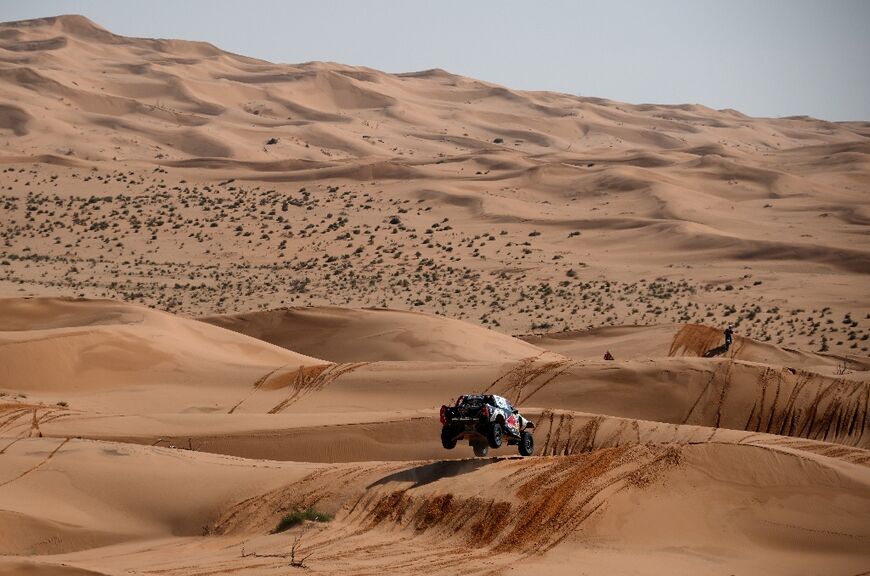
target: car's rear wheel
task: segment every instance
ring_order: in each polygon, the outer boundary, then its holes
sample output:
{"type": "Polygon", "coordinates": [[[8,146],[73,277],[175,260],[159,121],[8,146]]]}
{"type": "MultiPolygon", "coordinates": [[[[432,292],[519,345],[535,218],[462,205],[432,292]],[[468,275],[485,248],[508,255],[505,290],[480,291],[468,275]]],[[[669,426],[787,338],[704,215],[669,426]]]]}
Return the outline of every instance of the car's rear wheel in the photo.
{"type": "Polygon", "coordinates": [[[479,457],[483,457],[487,456],[489,448],[487,444],[481,442],[479,443],[476,442],[472,444],[473,449],[475,456],[479,457]]]}
{"type": "Polygon", "coordinates": [[[450,426],[442,426],[441,436],[442,446],[446,449],[453,449],[456,445],[456,432],[454,428],[450,426]]]}
{"type": "Polygon", "coordinates": [[[503,439],[503,434],[502,425],[498,422],[493,422],[490,427],[487,435],[490,447],[496,449],[501,447],[503,439]]]}
{"type": "Polygon", "coordinates": [[[523,431],[520,438],[519,445],[519,454],[522,456],[531,456],[534,451],[534,441],[533,436],[530,432],[523,431]]]}

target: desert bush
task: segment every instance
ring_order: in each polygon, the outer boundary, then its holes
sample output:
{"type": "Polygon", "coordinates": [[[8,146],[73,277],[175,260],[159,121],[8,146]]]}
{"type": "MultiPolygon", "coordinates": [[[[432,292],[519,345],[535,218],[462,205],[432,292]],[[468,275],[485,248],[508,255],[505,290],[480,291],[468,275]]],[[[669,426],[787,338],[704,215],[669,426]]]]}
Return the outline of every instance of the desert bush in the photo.
{"type": "Polygon", "coordinates": [[[272,533],[277,533],[285,531],[306,521],[323,522],[328,522],[332,520],[332,516],[318,511],[312,507],[303,510],[295,509],[291,512],[283,516],[272,533]]]}

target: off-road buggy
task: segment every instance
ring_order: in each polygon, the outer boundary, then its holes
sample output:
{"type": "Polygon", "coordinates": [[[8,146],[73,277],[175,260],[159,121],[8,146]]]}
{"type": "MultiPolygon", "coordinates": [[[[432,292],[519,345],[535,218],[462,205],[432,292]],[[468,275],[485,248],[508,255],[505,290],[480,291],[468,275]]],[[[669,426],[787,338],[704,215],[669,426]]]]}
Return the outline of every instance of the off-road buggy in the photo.
{"type": "Polygon", "coordinates": [[[521,415],[506,398],[496,395],[465,395],[459,397],[454,406],[441,406],[440,419],[442,426],[441,437],[443,448],[453,449],[459,441],[467,439],[476,456],[486,456],[490,447],[495,449],[501,447],[505,442],[509,445],[517,445],[521,456],[531,456],[534,450],[534,440],[531,431],[535,425],[521,415]]]}

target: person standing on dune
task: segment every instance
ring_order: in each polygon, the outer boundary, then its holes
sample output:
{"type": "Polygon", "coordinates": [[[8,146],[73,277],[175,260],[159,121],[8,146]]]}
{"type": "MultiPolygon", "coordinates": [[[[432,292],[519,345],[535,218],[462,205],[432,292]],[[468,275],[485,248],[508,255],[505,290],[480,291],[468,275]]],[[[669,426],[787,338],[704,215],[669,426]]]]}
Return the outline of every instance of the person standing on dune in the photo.
{"type": "Polygon", "coordinates": [[[724,331],[725,339],[725,351],[729,350],[731,345],[733,341],[733,328],[730,323],[724,331]]]}

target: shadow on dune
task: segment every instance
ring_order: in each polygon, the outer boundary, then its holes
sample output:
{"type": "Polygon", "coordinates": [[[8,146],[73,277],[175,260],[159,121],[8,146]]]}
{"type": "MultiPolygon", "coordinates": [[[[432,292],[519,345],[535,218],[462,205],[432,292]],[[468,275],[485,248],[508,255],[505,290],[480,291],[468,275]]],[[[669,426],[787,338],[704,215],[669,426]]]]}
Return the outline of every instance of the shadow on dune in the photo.
{"type": "Polygon", "coordinates": [[[453,477],[472,472],[486,465],[496,461],[495,459],[466,459],[468,460],[445,461],[436,462],[400,471],[384,477],[368,486],[368,489],[393,482],[414,482],[414,488],[429,484],[443,478],[453,477]]]}
{"type": "Polygon", "coordinates": [[[723,344],[723,345],[709,349],[702,355],[706,358],[709,358],[722,355],[728,352],[729,348],[728,346],[723,344]]]}

